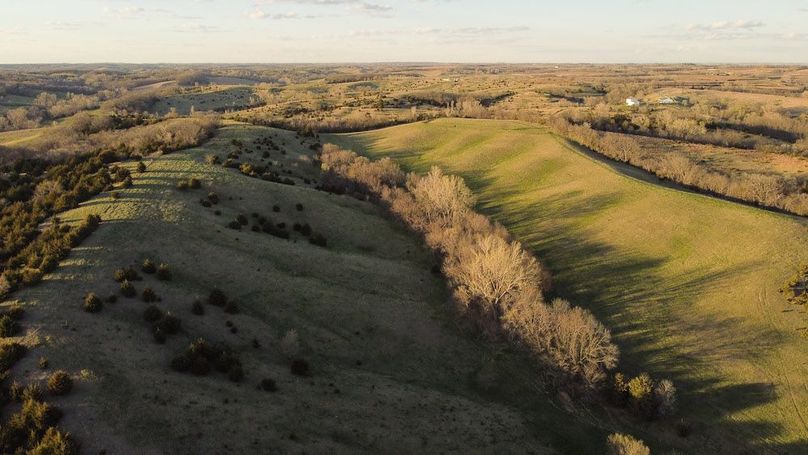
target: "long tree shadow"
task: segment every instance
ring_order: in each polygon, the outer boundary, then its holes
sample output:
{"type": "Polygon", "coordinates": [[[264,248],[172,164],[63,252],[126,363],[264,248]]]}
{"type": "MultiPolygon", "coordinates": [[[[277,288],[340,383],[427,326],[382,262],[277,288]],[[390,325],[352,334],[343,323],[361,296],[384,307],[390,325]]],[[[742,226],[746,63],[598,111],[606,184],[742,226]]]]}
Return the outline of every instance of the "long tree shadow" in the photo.
{"type": "MultiPolygon", "coordinates": [[[[537,199],[530,205],[509,203],[522,193],[517,185],[496,188],[481,175],[460,173],[476,192],[486,196],[480,200],[480,210],[503,223],[520,241],[533,250],[554,275],[554,294],[587,308],[611,329],[621,350],[622,369],[634,374],[647,370],[654,376],[671,378],[680,390],[682,414],[696,416],[702,428],[716,430],[721,436],[700,434],[701,442],[710,445],[715,439],[727,451],[750,445],[749,440],[775,439],[785,430],[781,425],[772,421],[740,422],[727,420],[726,415],[778,400],[770,384],[726,384],[726,380],[712,366],[715,362],[741,358],[761,358],[784,341],[783,334],[762,326],[738,330],[744,320],[728,316],[696,320],[679,316],[682,311],[701,294],[732,277],[754,269],[760,264],[750,263],[729,265],[718,271],[700,270],[663,275],[659,269],[667,263],[665,257],[649,257],[621,250],[593,239],[577,220],[605,211],[620,198],[616,193],[587,195],[574,191],[537,199]],[[721,336],[731,332],[733,337],[721,336]]],[[[760,445],[756,449],[773,450],[769,445],[760,445]]]]}
{"type": "MultiPolygon", "coordinates": [[[[729,264],[718,269],[699,269],[674,273],[661,271],[668,257],[649,257],[595,240],[580,221],[588,216],[600,214],[619,202],[621,193],[607,191],[592,195],[574,191],[524,201],[525,191],[518,183],[503,185],[501,179],[495,183],[493,169],[454,170],[449,162],[441,162],[448,170],[462,176],[479,197],[478,210],[504,224],[520,241],[533,250],[554,275],[554,294],[589,309],[611,329],[621,349],[621,368],[630,373],[649,371],[653,376],[672,378],[680,390],[681,414],[697,422],[692,439],[698,440],[698,448],[724,453],[802,453],[808,450],[808,442],[785,444],[776,442],[786,429],[776,421],[730,419],[727,414],[739,415],[744,411],[777,401],[777,394],[771,382],[730,383],[714,366],[715,362],[741,358],[751,362],[784,343],[784,334],[728,315],[698,319],[681,317],[701,294],[727,285],[732,277],[759,268],[756,262],[729,264]]],[[[342,143],[399,160],[405,169],[423,173],[430,165],[417,150],[383,148],[373,136],[353,136],[342,143]]]]}

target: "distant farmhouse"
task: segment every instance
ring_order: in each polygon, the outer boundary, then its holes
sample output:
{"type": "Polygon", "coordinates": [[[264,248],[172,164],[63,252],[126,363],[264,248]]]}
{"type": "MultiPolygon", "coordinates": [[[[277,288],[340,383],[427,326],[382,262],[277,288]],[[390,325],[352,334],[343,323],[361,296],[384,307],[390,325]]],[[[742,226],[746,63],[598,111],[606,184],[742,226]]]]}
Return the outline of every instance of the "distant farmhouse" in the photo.
{"type": "Polygon", "coordinates": [[[628,97],[625,102],[627,106],[640,106],[641,104],[641,102],[638,98],[628,97]]]}

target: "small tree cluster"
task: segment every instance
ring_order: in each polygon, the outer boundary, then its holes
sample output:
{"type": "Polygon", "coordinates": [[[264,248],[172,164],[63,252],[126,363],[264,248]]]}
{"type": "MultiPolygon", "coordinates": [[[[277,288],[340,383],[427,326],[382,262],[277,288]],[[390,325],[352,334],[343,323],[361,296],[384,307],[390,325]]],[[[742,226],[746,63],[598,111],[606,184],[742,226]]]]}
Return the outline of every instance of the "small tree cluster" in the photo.
{"type": "Polygon", "coordinates": [[[156,264],[150,259],[146,258],[143,262],[141,268],[142,272],[148,274],[153,274],[156,272],[157,268],[156,264]]]}
{"type": "Polygon", "coordinates": [[[95,313],[100,312],[103,306],[102,300],[94,293],[87,293],[84,298],[83,309],[87,312],[91,313],[95,313]]]}
{"type": "Polygon", "coordinates": [[[26,354],[27,350],[25,346],[18,343],[10,343],[6,344],[0,345],[0,375],[4,374],[26,354]]]}
{"type": "Polygon", "coordinates": [[[629,435],[615,433],[608,436],[607,441],[608,455],[650,455],[650,449],[641,441],[629,435]]]}
{"type": "Polygon", "coordinates": [[[158,267],[156,273],[156,278],[161,281],[166,281],[171,280],[172,276],[169,266],[165,263],[161,263],[158,267]]]}
{"type": "Polygon", "coordinates": [[[201,181],[195,177],[190,178],[181,180],[176,184],[176,189],[183,191],[190,189],[197,189],[201,188],[201,181]]]}
{"type": "MultiPolygon", "coordinates": [[[[169,312],[163,314],[152,323],[152,331],[155,341],[161,344],[165,342],[168,336],[178,333],[181,327],[181,320],[169,312]]],[[[147,316],[144,313],[144,318],[147,316]]],[[[149,316],[153,318],[153,315],[149,316]]]]}
{"type": "Polygon", "coordinates": [[[125,281],[137,281],[142,279],[138,273],[131,267],[116,269],[114,273],[114,277],[115,281],[121,283],[125,281]]]}
{"type": "Polygon", "coordinates": [[[47,389],[50,394],[59,396],[66,395],[73,389],[73,380],[67,372],[63,370],[57,370],[50,375],[47,380],[47,389]]]}
{"type": "Polygon", "coordinates": [[[612,379],[611,399],[614,404],[623,407],[628,407],[636,416],[648,420],[652,420],[669,416],[675,412],[676,402],[676,389],[672,382],[666,379],[655,381],[645,372],[629,380],[621,373],[615,373],[612,379]]]}
{"type": "Polygon", "coordinates": [[[51,453],[78,454],[77,446],[68,435],[63,434],[54,428],[63,415],[59,410],[48,403],[33,399],[28,399],[23,404],[20,410],[10,416],[6,424],[0,427],[0,453],[24,453],[47,454],[51,453]],[[49,452],[51,448],[63,449],[65,452],[49,452]]]}
{"type": "Polygon", "coordinates": [[[806,264],[792,277],[788,280],[780,292],[782,292],[789,303],[800,305],[808,305],[808,264],[806,264]]]}
{"type": "Polygon", "coordinates": [[[171,368],[180,372],[189,372],[195,375],[203,376],[208,374],[212,369],[226,374],[231,381],[238,382],[242,380],[244,376],[243,368],[237,354],[231,349],[223,344],[218,345],[209,343],[204,338],[200,338],[191,343],[185,351],[174,358],[171,362],[171,368]]]}
{"type": "Polygon", "coordinates": [[[132,298],[136,296],[137,292],[133,284],[129,280],[124,280],[120,285],[120,289],[121,295],[128,298],[132,298]]]}
{"type": "Polygon", "coordinates": [[[21,329],[19,322],[25,312],[20,305],[13,305],[0,312],[0,337],[11,337],[17,335],[21,329]]]}

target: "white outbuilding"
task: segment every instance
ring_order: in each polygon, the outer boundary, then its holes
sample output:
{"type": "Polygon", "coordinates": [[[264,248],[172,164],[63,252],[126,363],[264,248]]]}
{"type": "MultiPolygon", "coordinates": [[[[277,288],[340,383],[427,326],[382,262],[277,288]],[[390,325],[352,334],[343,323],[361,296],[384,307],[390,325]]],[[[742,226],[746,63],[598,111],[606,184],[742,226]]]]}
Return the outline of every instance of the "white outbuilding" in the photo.
{"type": "Polygon", "coordinates": [[[628,97],[625,102],[627,106],[640,106],[641,103],[640,100],[632,97],[628,97]]]}

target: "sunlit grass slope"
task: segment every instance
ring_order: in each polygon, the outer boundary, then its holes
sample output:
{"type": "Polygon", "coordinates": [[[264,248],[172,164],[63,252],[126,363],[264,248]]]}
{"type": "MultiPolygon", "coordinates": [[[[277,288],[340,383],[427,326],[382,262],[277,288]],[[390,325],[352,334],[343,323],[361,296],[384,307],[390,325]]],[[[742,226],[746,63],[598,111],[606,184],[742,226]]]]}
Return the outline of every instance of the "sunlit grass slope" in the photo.
{"type": "MultiPolygon", "coordinates": [[[[696,450],[735,452],[740,448],[797,452],[808,449],[808,340],[797,331],[806,326],[805,310],[788,306],[777,290],[802,262],[808,261],[808,225],[805,220],[718,200],[669,187],[632,168],[600,160],[533,125],[514,122],[446,119],[362,133],[333,136],[324,139],[376,157],[391,156],[412,170],[424,171],[434,164],[463,176],[479,196],[479,208],[499,220],[536,252],[555,274],[556,293],[588,308],[612,329],[623,352],[623,367],[631,373],[647,370],[659,377],[671,377],[680,387],[681,415],[697,422],[687,444],[696,450]]],[[[662,437],[674,438],[669,426],[648,427],[662,437]]]]}
{"type": "Polygon", "coordinates": [[[48,373],[36,367],[39,356],[48,357],[51,369],[64,368],[78,378],[74,392],[53,402],[65,411],[62,427],[76,436],[87,453],[353,453],[415,453],[474,452],[500,453],[601,452],[609,428],[597,430],[554,406],[536,384],[534,372],[520,356],[504,352],[470,335],[448,309],[446,291],[441,279],[430,272],[431,263],[417,238],[390,221],[372,204],[315,190],[302,179],[318,178],[309,149],[289,132],[233,124],[224,128],[203,147],[146,160],[146,173],[133,172],[134,186],[120,191],[119,200],[106,193],[61,216],[66,221],[81,220],[90,212],[102,215],[102,226],[40,284],[14,295],[26,308],[24,341],[32,349],[14,370],[16,379],[37,379],[48,373]],[[103,297],[119,292],[112,273],[116,268],[139,264],[146,258],[170,265],[174,279],[162,283],[150,275],[133,283],[139,292],[149,286],[163,299],[155,305],[182,318],[182,330],[163,345],[155,343],[143,315],[146,302],[119,297],[96,315],[81,310],[84,293],[94,292],[103,297]],[[226,342],[239,353],[247,376],[242,383],[229,382],[220,372],[201,377],[171,371],[169,361],[200,335],[213,342],[226,342]],[[290,170],[297,186],[282,185],[244,176],[232,169],[204,163],[206,153],[226,158],[236,138],[253,150],[241,158],[258,164],[263,156],[251,143],[256,137],[271,137],[287,154],[271,151],[272,168],[290,170]],[[312,245],[296,232],[289,241],[251,230],[254,212],[285,224],[306,223],[328,240],[326,248],[312,245]],[[311,363],[312,377],[293,377],[280,349],[280,340],[290,328],[300,333],[301,355],[311,363]],[[191,303],[217,287],[239,304],[239,314],[228,314],[209,304],[203,317],[191,313],[191,303]],[[192,176],[201,179],[202,189],[178,191],[175,184],[192,176]],[[224,226],[242,213],[251,220],[241,232],[224,226]],[[272,394],[256,388],[263,378],[274,378],[279,389],[272,394]],[[207,209],[198,202],[214,190],[222,202],[207,209]],[[232,334],[228,321],[238,330],[232,334]]]}

